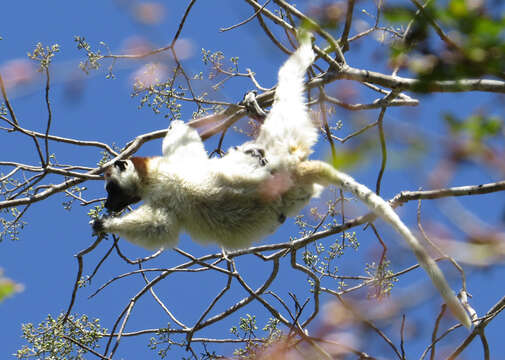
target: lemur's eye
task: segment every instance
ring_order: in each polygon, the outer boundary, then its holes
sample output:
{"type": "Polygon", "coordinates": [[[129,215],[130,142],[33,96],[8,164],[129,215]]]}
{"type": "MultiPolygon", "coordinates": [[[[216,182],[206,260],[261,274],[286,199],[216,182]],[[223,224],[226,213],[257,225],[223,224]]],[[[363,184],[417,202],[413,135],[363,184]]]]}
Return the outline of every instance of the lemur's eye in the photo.
{"type": "Polygon", "coordinates": [[[118,168],[121,172],[125,170],[127,166],[127,161],[123,160],[118,160],[114,162],[114,166],[118,168]]]}

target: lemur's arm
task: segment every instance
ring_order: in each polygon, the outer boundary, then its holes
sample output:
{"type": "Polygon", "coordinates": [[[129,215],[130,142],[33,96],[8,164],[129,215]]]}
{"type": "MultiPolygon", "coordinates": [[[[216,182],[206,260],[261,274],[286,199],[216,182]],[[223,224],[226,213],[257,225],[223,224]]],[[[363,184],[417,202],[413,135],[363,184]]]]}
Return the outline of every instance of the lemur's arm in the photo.
{"type": "Polygon", "coordinates": [[[161,208],[154,209],[147,204],[143,204],[136,209],[120,217],[112,216],[96,219],[92,223],[94,233],[113,233],[125,238],[144,247],[151,249],[156,249],[162,247],[172,247],[176,245],[178,241],[179,231],[179,225],[174,215],[161,208]]]}
{"type": "Polygon", "coordinates": [[[425,270],[440,293],[453,314],[465,327],[471,328],[471,321],[467,313],[449,286],[443,274],[436,263],[429,255],[387,202],[365,186],[357,182],[350,176],[335,169],[328,164],[320,161],[304,161],[299,164],[297,168],[297,176],[299,181],[310,183],[318,183],[322,185],[326,185],[333,184],[351,192],[367,205],[375,214],[387,222],[402,236],[413,251],[419,263],[425,270]]]}
{"type": "Polygon", "coordinates": [[[207,159],[208,156],[198,132],[180,120],[172,120],[162,144],[162,152],[165,157],[183,158],[200,159],[207,159]]]}

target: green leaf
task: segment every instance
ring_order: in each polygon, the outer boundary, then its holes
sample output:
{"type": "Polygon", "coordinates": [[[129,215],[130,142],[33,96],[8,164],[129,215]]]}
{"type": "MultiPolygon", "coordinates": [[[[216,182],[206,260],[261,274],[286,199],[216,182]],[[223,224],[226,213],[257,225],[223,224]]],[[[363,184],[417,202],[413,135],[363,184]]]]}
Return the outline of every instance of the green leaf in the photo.
{"type": "Polygon", "coordinates": [[[336,168],[339,169],[351,168],[357,165],[363,161],[364,155],[363,151],[359,151],[358,149],[340,149],[331,160],[332,165],[336,168]]]}
{"type": "Polygon", "coordinates": [[[405,7],[396,6],[394,7],[389,7],[384,10],[384,17],[388,22],[396,24],[399,23],[408,23],[413,18],[414,14],[412,10],[405,7]]]}
{"type": "Polygon", "coordinates": [[[16,291],[16,287],[17,287],[15,283],[9,280],[5,279],[0,279],[0,301],[2,301],[7,297],[11,295],[16,291]]]}
{"type": "Polygon", "coordinates": [[[495,116],[489,117],[479,114],[472,115],[463,120],[457,118],[451,114],[445,114],[444,117],[452,133],[465,133],[475,140],[480,141],[486,138],[494,136],[499,134],[503,127],[503,120],[500,118],[495,116]]]}
{"type": "Polygon", "coordinates": [[[448,9],[453,16],[458,17],[463,17],[467,15],[468,13],[468,9],[465,0],[451,0],[449,4],[448,9]]]}

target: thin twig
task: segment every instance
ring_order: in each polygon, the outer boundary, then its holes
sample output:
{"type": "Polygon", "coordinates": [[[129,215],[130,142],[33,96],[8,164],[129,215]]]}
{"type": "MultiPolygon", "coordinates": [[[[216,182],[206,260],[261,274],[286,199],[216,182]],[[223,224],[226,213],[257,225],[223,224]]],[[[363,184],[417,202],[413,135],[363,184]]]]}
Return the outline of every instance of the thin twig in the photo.
{"type": "Polygon", "coordinates": [[[392,341],[378,328],[369,320],[365,318],[342,298],[340,295],[336,294],[335,295],[340,302],[346,309],[352,313],[355,318],[362,322],[373,330],[391,347],[393,351],[399,359],[402,359],[402,356],[392,341]]]}
{"type": "Polygon", "coordinates": [[[466,282],[466,277],[465,273],[463,269],[453,257],[449,256],[436,244],[428,237],[421,223],[421,199],[418,200],[417,217],[417,224],[423,238],[428,243],[437,251],[439,255],[448,259],[458,271],[460,274],[462,282],[462,290],[466,295],[467,291],[466,282]]]}
{"type": "Polygon", "coordinates": [[[285,9],[299,18],[308,23],[312,27],[331,45],[332,50],[334,50],[337,56],[337,61],[341,64],[345,64],[346,61],[339,44],[330,34],[320,27],[318,23],[309,17],[304,14],[295,7],[283,0],[273,0],[278,4],[285,9]]]}
{"type": "Polygon", "coordinates": [[[431,352],[430,356],[430,360],[434,360],[435,358],[435,347],[437,336],[438,329],[440,324],[440,322],[446,310],[447,306],[446,304],[442,304],[441,309],[436,319],[432,334],[432,339],[431,337],[432,343],[431,352]]]}
{"type": "Polygon", "coordinates": [[[186,339],[187,344],[187,348],[190,346],[194,332],[202,322],[215,305],[230,288],[233,277],[232,271],[230,263],[228,263],[228,270],[230,273],[227,279],[226,283],[224,287],[214,298],[206,309],[201,315],[195,324],[190,330],[187,334],[186,339]]]}
{"type": "Polygon", "coordinates": [[[401,358],[402,360],[406,360],[404,344],[404,338],[405,320],[405,314],[403,314],[402,317],[402,319],[400,331],[400,340],[401,358]]]}
{"type": "MultiPolygon", "coordinates": [[[[166,306],[157,295],[154,291],[155,290],[151,287],[149,290],[152,296],[155,300],[162,308],[165,312],[172,320],[173,321],[182,328],[185,329],[189,329],[186,325],[179,321],[166,306]]],[[[141,272],[141,274],[146,284],[150,283],[149,282],[145,273],[146,272],[141,272]]],[[[142,262],[137,265],[139,266],[139,270],[143,270],[142,267],[142,262]]]]}
{"type": "Polygon", "coordinates": [[[418,10],[430,24],[439,36],[441,40],[445,42],[448,46],[459,51],[462,55],[466,52],[464,50],[446,34],[433,18],[426,13],[425,9],[425,5],[420,4],[417,0],[410,0],[418,9],[418,10]]]}
{"type": "Polygon", "coordinates": [[[296,262],[296,250],[292,249],[290,256],[290,264],[293,269],[301,271],[307,275],[312,279],[313,283],[313,288],[312,290],[314,302],[314,308],[312,314],[302,323],[301,327],[304,328],[312,321],[319,312],[319,306],[320,280],[311,270],[304,266],[296,262]]]}
{"type": "Polygon", "coordinates": [[[349,0],[347,3],[346,19],[342,33],[342,35],[339,42],[341,44],[342,48],[342,52],[346,52],[349,48],[349,43],[348,38],[352,22],[353,17],[353,13],[355,2],[355,0],[349,0]]]}
{"type": "Polygon", "coordinates": [[[246,19],[234,25],[224,28],[220,28],[219,32],[223,32],[231,30],[243,25],[249,22],[257,16],[268,4],[271,0],[267,0],[261,8],[256,10],[255,13],[246,19]]]}
{"type": "Polygon", "coordinates": [[[114,248],[114,245],[112,245],[106,253],[97,264],[95,268],[91,274],[88,278],[87,281],[90,283],[98,271],[101,266],[111,253],[114,248]]]}
{"type": "Polygon", "coordinates": [[[381,148],[381,165],[378,176],[376,182],[376,194],[380,196],[380,190],[381,186],[382,178],[384,174],[387,160],[387,152],[385,139],[383,125],[383,120],[386,109],[386,107],[382,107],[378,120],[377,120],[379,136],[381,148]]]}
{"type": "Polygon", "coordinates": [[[62,325],[64,325],[68,318],[74,305],[77,291],[81,280],[83,269],[83,256],[87,254],[97,247],[104,237],[103,235],[99,235],[92,245],[76,254],[75,256],[78,262],[78,269],[76,278],[71,296],[71,300],[64,317],[62,321],[62,325]]]}
{"type": "Polygon", "coordinates": [[[111,358],[107,357],[102,355],[85,345],[74,339],[73,338],[66,335],[61,335],[61,337],[71,342],[85,350],[90,353],[104,360],[111,360],[111,358]]]}
{"type": "Polygon", "coordinates": [[[3,78],[0,73],[0,87],[5,104],[6,105],[10,115],[13,123],[18,126],[19,124],[13,108],[9,101],[4,83],[3,78]]]}
{"type": "Polygon", "coordinates": [[[50,76],[49,69],[47,66],[45,69],[46,78],[45,93],[45,99],[48,115],[46,130],[44,138],[45,140],[45,146],[46,156],[44,164],[46,166],[48,165],[50,161],[49,156],[49,141],[48,137],[52,121],[52,113],[50,101],[49,97],[50,85],[50,76]]]}
{"type": "Polygon", "coordinates": [[[265,23],[261,14],[258,14],[257,17],[259,23],[261,27],[270,39],[280,50],[289,55],[293,52],[288,49],[278,40],[265,23]]]}
{"type": "Polygon", "coordinates": [[[473,330],[457,348],[448,358],[448,360],[455,360],[459,355],[473,340],[475,336],[480,335],[481,331],[499,314],[505,309],[505,295],[488,311],[483,319],[477,322],[477,324],[473,330]]]}
{"type": "Polygon", "coordinates": [[[197,0],[191,0],[187,7],[183,16],[179,24],[178,30],[177,31],[171,43],[170,47],[173,48],[182,31],[183,28],[186,20],[192,8],[196,1],[197,0]]]}

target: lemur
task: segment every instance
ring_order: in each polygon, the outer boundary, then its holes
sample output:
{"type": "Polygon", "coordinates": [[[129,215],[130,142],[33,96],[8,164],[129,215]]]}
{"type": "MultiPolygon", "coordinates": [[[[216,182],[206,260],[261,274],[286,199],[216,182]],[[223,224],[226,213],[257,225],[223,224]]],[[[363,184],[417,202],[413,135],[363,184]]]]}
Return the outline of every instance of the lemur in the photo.
{"type": "Polygon", "coordinates": [[[377,215],[389,223],[402,235],[413,250],[420,264],[426,271],[456,317],[468,328],[471,324],[468,315],[450,288],[439,268],[389,205],[379,196],[347,175],[336,170],[325,162],[307,160],[317,139],[317,125],[311,120],[304,99],[304,74],[315,58],[310,39],[306,35],[298,48],[280,68],[274,102],[255,139],[230,149],[222,158],[209,158],[198,132],[181,121],[172,121],[162,144],[163,156],[149,157],[135,157],[125,160],[116,160],[104,173],[108,195],[105,206],[110,212],[119,212],[129,205],[143,200],[142,206],[122,216],[108,216],[92,221],[94,233],[114,233],[148,249],[175,247],[182,230],[201,243],[216,243],[227,249],[245,248],[276,230],[286,217],[295,215],[325,186],[333,184],[353,193],[377,215]]]}

